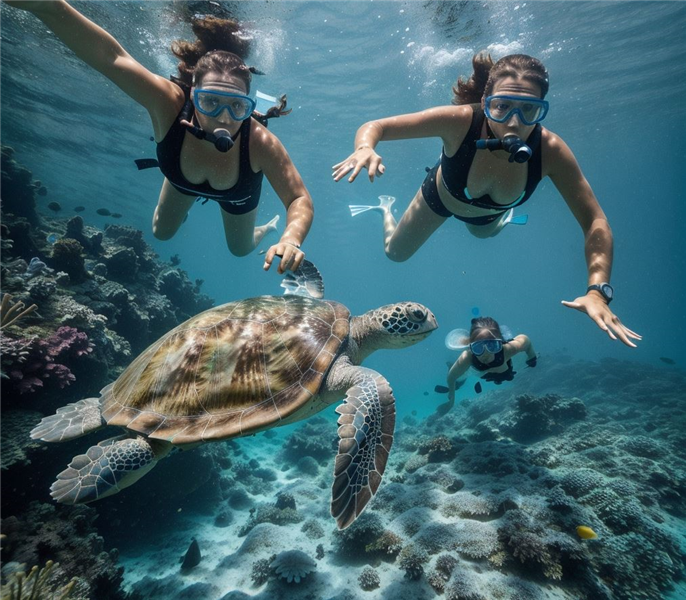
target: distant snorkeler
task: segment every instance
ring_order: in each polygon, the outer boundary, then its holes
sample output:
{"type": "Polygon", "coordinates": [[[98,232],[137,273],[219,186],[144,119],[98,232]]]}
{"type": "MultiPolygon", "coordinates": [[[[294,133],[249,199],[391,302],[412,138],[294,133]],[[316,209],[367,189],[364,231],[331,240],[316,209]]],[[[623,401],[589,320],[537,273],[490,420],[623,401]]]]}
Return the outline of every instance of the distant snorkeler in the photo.
{"type": "Polygon", "coordinates": [[[386,255],[394,261],[404,261],[410,258],[451,215],[463,222],[474,236],[484,238],[496,236],[509,222],[526,222],[522,217],[513,217],[513,211],[529,199],[543,177],[550,177],[583,230],[588,271],[588,286],[585,294],[563,305],[586,313],[612,339],[620,338],[627,346],[636,347],[631,339],[640,340],[641,336],[624,326],[608,306],[613,296],[613,288],[609,285],[613,255],[613,238],[607,219],[572,152],[560,137],[540,125],[550,107],[545,99],[549,86],[548,71],[538,59],[525,55],[508,55],[494,63],[486,52],[473,56],[473,75],[465,82],[461,77],[454,88],[453,106],[442,106],[414,113],[367,122],[357,130],[353,154],[333,167],[333,177],[336,182],[349,174],[348,181],[353,182],[363,168],[368,170],[370,181],[386,172],[381,156],[374,151],[379,141],[415,138],[438,137],[442,139],[443,149],[439,162],[432,168],[398,224],[390,209],[395,198],[382,196],[380,205],[372,207],[351,207],[354,216],[366,208],[382,211],[384,218],[384,247],[386,255]]]}
{"type": "MultiPolygon", "coordinates": [[[[526,364],[530,367],[537,366],[537,357],[530,339],[522,334],[512,337],[508,330],[489,317],[472,318],[470,332],[460,329],[451,331],[446,338],[446,346],[451,350],[464,350],[450,368],[447,377],[447,389],[437,386],[437,391],[447,391],[449,401],[436,408],[439,414],[446,414],[454,406],[455,392],[465,383],[467,374],[470,368],[482,373],[481,378],[499,385],[506,381],[512,381],[516,372],[513,368],[512,359],[518,353],[525,352],[527,356],[526,364]]],[[[477,394],[481,391],[480,383],[477,383],[477,394]]]]}
{"type": "Polygon", "coordinates": [[[304,257],[301,247],[313,220],[313,201],[281,141],[266,128],[266,119],[288,113],[283,96],[281,104],[262,115],[254,113],[256,102],[250,95],[251,75],[260,71],[246,65],[244,60],[251,46],[236,21],[210,17],[194,20],[192,27],[197,39],[194,43],[178,40],[170,48],[179,61],[179,77],[170,80],[152,73],[130,56],[110,34],[89,20],[64,1],[5,0],[7,4],[33,13],[82,60],[108,78],[123,91],[148,110],[153,124],[158,160],[139,160],[139,169],[158,165],[165,177],[153,219],[153,235],[164,241],[175,235],[198,197],[216,200],[220,206],[228,249],[236,256],[245,256],[254,250],[266,234],[276,230],[277,216],[264,226],[255,226],[264,174],[287,209],[287,225],[279,241],[266,252],[264,270],[269,269],[275,256],[282,257],[277,271],[297,270],[304,257]]]}

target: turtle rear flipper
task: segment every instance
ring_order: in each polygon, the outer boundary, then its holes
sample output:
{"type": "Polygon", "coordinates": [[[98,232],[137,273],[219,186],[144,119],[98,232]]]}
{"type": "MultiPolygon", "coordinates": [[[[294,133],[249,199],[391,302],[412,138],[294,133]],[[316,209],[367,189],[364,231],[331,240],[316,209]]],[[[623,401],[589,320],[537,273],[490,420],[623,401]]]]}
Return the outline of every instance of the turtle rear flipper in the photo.
{"type": "Polygon", "coordinates": [[[324,286],[321,274],[315,265],[309,261],[305,259],[295,273],[287,272],[280,285],[285,289],[284,295],[292,294],[319,299],[324,298],[324,286]]]}
{"type": "Polygon", "coordinates": [[[159,459],[169,451],[170,445],[163,452],[161,448],[154,448],[149,441],[143,438],[131,438],[124,435],[102,441],[89,449],[86,454],[74,457],[68,468],[58,475],[56,480],[51,487],[51,496],[58,502],[68,504],[87,503],[112,495],[131,485],[153,468],[159,459]]]}
{"type": "Polygon", "coordinates": [[[380,375],[368,369],[359,369],[364,371],[366,376],[347,391],[346,402],[335,409],[340,416],[338,420],[339,448],[335,463],[334,478],[332,489],[331,514],[336,519],[339,530],[346,529],[361,514],[378,489],[384,472],[392,444],[395,421],[395,400],[388,382],[380,375]]]}
{"type": "Polygon", "coordinates": [[[55,415],[43,418],[39,424],[30,432],[31,438],[49,442],[60,442],[77,438],[103,427],[106,423],[102,418],[99,398],[88,398],[65,406],[58,409],[55,415]]]}

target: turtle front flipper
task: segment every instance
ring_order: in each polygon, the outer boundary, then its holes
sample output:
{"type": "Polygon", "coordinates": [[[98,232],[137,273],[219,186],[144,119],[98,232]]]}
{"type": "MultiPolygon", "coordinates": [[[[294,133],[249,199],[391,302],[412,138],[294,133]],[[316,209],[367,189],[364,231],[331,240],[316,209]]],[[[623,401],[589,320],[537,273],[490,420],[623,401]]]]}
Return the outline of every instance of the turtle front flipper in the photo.
{"type": "Polygon", "coordinates": [[[336,411],[340,416],[338,420],[339,448],[335,463],[334,478],[332,489],[331,514],[336,519],[339,530],[346,529],[361,514],[378,489],[384,472],[392,444],[395,422],[395,401],[391,388],[385,378],[371,370],[359,368],[366,375],[348,390],[345,403],[337,407],[336,411]]]}
{"type": "Polygon", "coordinates": [[[88,503],[112,495],[131,485],[153,468],[159,459],[165,456],[171,448],[170,444],[157,444],[153,447],[149,440],[141,437],[135,438],[119,436],[102,441],[89,449],[86,454],[74,457],[67,469],[60,473],[51,487],[51,496],[58,502],[67,504],[88,503]]]}
{"type": "Polygon", "coordinates": [[[88,398],[67,405],[58,409],[54,415],[44,418],[30,433],[31,438],[35,440],[39,439],[48,442],[60,442],[77,438],[98,429],[106,424],[101,415],[100,398],[88,398]]]}

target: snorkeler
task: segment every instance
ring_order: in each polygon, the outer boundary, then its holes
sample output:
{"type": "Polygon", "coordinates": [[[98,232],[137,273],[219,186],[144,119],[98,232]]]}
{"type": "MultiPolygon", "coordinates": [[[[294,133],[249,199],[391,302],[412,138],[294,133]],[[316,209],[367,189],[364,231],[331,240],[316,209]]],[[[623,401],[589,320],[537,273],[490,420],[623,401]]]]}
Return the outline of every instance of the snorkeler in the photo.
{"type": "MultiPolygon", "coordinates": [[[[180,59],[179,78],[166,79],[149,71],[128,54],[110,34],[89,20],[63,0],[49,1],[6,0],[7,4],[33,13],[83,61],[108,78],[124,92],[148,110],[154,130],[158,161],[141,161],[138,167],[159,166],[165,177],[153,219],[153,235],[160,240],[170,239],[178,230],[198,197],[215,200],[220,206],[228,249],[236,256],[245,256],[254,250],[266,234],[276,230],[277,216],[265,225],[255,227],[263,177],[267,178],[287,210],[287,225],[279,241],[266,252],[264,269],[269,270],[275,256],[280,256],[279,273],[298,268],[304,257],[301,247],[313,220],[312,200],[298,172],[278,138],[267,129],[265,115],[258,121],[253,114],[256,104],[250,93],[252,74],[259,72],[243,63],[251,45],[235,21],[208,17],[193,21],[193,30],[198,39],[193,43],[179,40],[172,44],[172,52],[180,59]]],[[[286,114],[284,100],[280,108],[268,111],[266,117],[286,114]]]]}
{"type": "Polygon", "coordinates": [[[464,223],[471,233],[480,239],[495,236],[510,222],[523,222],[513,217],[514,209],[528,200],[541,180],[550,177],[584,232],[588,279],[586,293],[571,302],[563,301],[563,305],[586,313],[612,339],[619,339],[628,346],[636,347],[631,339],[640,340],[641,336],[624,326],[608,306],[613,296],[613,289],[609,283],[613,256],[613,238],[607,219],[572,152],[560,137],[540,125],[550,108],[545,98],[549,85],[547,70],[539,60],[525,55],[508,55],[495,63],[485,52],[473,57],[474,74],[466,81],[458,79],[452,106],[435,107],[421,112],[366,122],[356,132],[354,153],[333,167],[333,177],[336,182],[349,174],[348,181],[353,182],[363,168],[368,169],[370,182],[385,172],[381,156],[374,151],[379,141],[440,136],[443,142],[441,158],[429,173],[398,224],[390,209],[395,198],[382,195],[380,205],[372,207],[352,206],[353,216],[370,208],[382,212],[384,220],[384,248],[387,256],[394,261],[404,261],[410,258],[451,215],[464,223]]]}
{"type": "MultiPolygon", "coordinates": [[[[537,366],[537,357],[530,339],[525,335],[517,335],[513,339],[507,330],[490,317],[472,318],[470,331],[458,330],[451,331],[446,338],[446,346],[451,350],[464,350],[451,367],[447,376],[448,387],[436,386],[436,391],[448,393],[448,401],[437,408],[437,413],[444,414],[453,407],[456,390],[464,385],[468,371],[471,367],[481,374],[481,379],[500,385],[506,381],[512,381],[516,372],[513,368],[512,357],[521,352],[527,352],[526,366],[531,367],[537,366]]],[[[474,390],[481,393],[481,384],[477,383],[474,390]]]]}

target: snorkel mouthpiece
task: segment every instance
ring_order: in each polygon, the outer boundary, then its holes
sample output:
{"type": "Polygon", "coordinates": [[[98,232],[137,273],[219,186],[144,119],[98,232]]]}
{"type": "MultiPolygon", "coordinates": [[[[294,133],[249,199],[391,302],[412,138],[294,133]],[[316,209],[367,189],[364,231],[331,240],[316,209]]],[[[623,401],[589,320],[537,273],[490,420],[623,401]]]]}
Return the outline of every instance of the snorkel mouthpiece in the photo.
{"type": "Polygon", "coordinates": [[[476,149],[486,149],[493,151],[503,149],[510,153],[509,162],[525,163],[532,157],[532,149],[516,135],[511,134],[506,136],[502,139],[481,139],[476,141],[476,149]]]}
{"type": "Polygon", "coordinates": [[[205,139],[210,142],[213,143],[216,149],[221,152],[227,152],[234,146],[234,141],[229,131],[225,129],[217,129],[211,134],[205,133],[205,139]]]}

